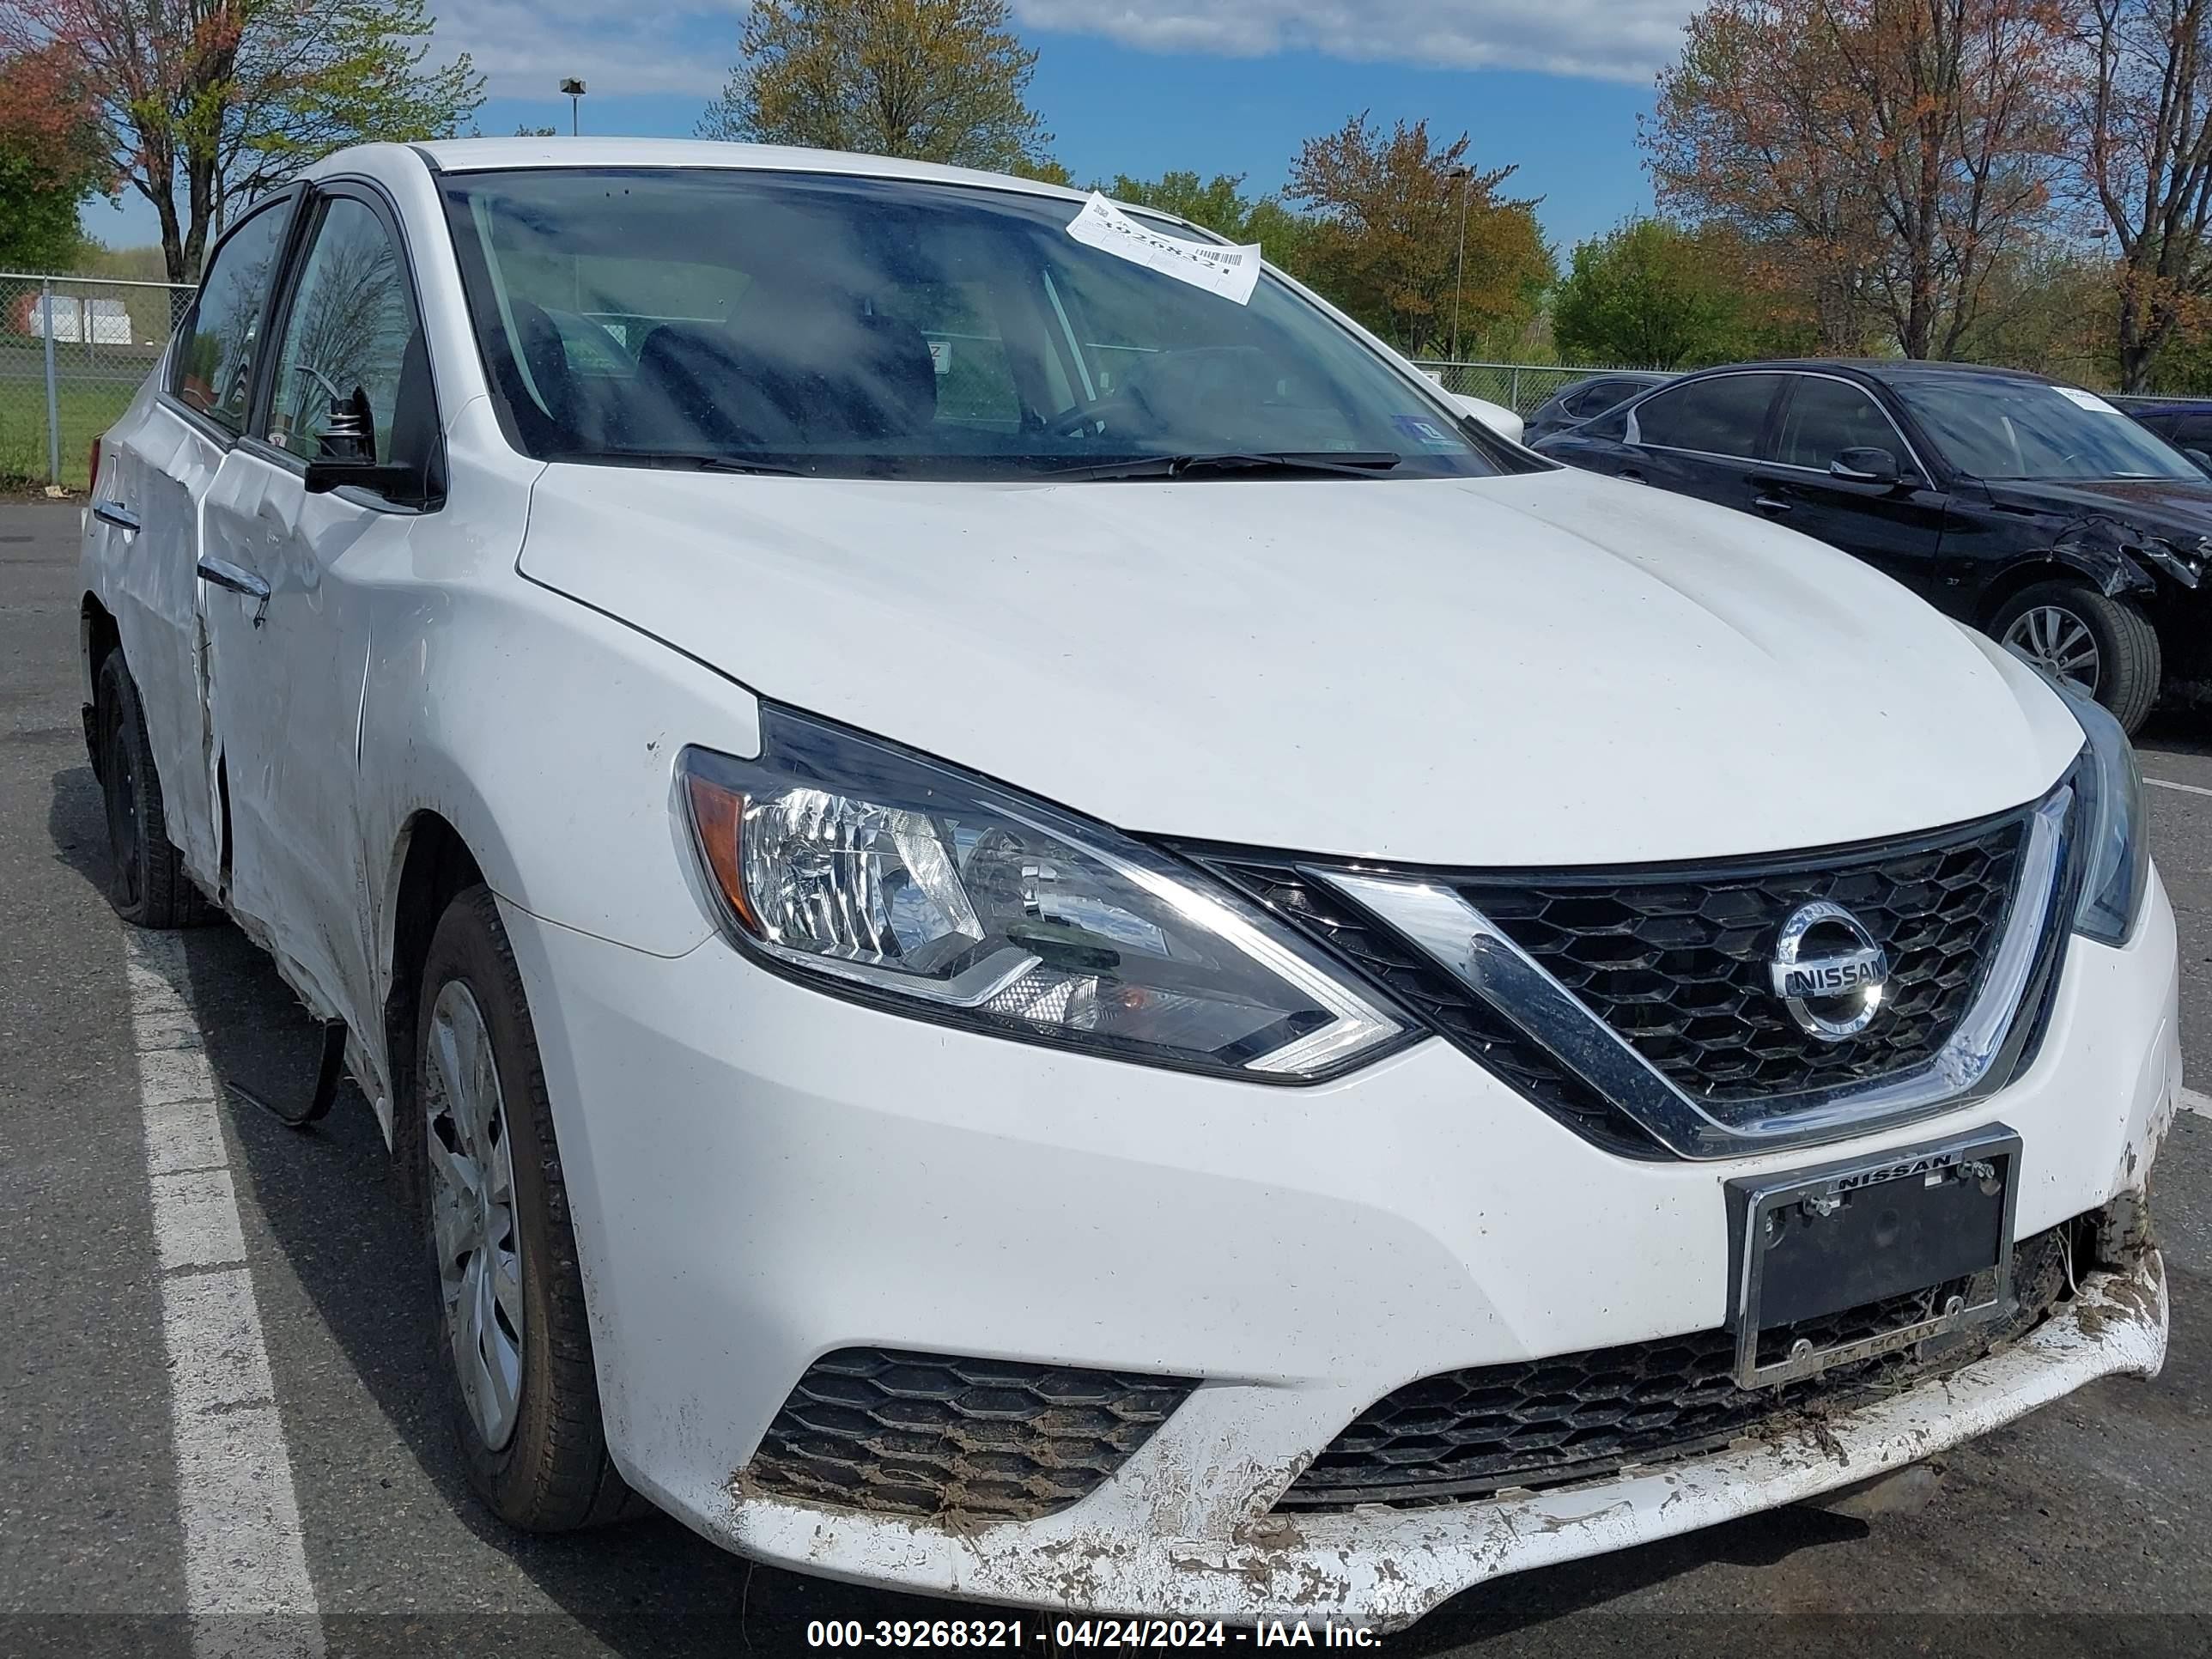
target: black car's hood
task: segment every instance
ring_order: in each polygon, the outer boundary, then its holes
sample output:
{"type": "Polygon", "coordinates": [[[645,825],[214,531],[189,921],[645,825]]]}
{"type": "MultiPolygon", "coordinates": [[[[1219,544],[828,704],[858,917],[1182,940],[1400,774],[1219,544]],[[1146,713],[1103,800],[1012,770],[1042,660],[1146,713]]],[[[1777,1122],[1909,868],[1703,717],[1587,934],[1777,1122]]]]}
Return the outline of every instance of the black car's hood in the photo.
{"type": "Polygon", "coordinates": [[[2012,510],[2042,513],[2069,520],[2106,514],[2145,532],[2170,538],[2212,535],[2212,479],[2117,479],[2070,482],[2041,480],[1989,482],[1985,486],[1996,506],[2012,510]]]}

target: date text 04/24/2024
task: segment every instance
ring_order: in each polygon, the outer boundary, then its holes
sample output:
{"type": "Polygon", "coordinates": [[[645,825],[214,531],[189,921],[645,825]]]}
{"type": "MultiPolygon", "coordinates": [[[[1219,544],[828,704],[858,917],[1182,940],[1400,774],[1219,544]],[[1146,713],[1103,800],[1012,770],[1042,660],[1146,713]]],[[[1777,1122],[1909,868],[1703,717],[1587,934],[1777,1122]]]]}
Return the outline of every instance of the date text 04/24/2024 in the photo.
{"type": "Polygon", "coordinates": [[[1111,1619],[1060,1620],[1048,1626],[1013,1618],[921,1620],[814,1620],[807,1626],[807,1645],[818,1649],[1019,1649],[1026,1646],[1109,1650],[1224,1649],[1232,1646],[1263,1649],[1379,1649],[1382,1638],[1362,1626],[1300,1620],[1273,1620],[1237,1626],[1221,1620],[1111,1619]]]}

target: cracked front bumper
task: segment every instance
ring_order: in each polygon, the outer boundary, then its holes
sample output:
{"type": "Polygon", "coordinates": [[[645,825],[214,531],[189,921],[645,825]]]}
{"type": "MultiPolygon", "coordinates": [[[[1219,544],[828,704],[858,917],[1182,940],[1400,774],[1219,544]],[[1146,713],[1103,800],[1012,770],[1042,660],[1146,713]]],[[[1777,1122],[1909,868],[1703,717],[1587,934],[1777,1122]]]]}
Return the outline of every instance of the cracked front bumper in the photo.
{"type": "Polygon", "coordinates": [[[1811,1425],[1751,1437],[1719,1454],[1520,1497],[1411,1510],[1377,1508],[1319,1516],[1276,1516],[1230,1540],[1160,1536],[1151,1528],[1191,1481],[1194,1459],[1224,1455],[1227,1429],[1250,1408],[1234,1389],[1204,1390],[1121,1471],[1115,1501],[963,1538],[921,1524],[827,1512],[757,1498],[743,1504],[716,1531],[743,1553],[833,1576],[1006,1603],[1062,1607],[1109,1613],[1250,1620],[1327,1619],[1391,1629],[1411,1624],[1454,1594],[1491,1578],[1640,1545],[1818,1495],[1918,1461],[2017,1419],[2106,1375],[2155,1376],[2166,1354],[2168,1316],[2162,1261],[2152,1250],[2126,1272],[2092,1275],[2077,1297],[2021,1342],[1954,1372],[1811,1425]]]}
{"type": "Polygon", "coordinates": [[[2018,1344],[1956,1371],[1825,1420],[1821,1438],[1769,1437],[1571,1487],[1430,1508],[1273,1513],[1293,1479],[1370,1405],[1420,1377],[1716,1330],[1729,1317],[1729,1180],[1893,1150],[2001,1122],[2022,1138],[2016,1233],[2024,1239],[2141,1188],[2181,1088],[2174,921],[2155,878],[2136,935],[2119,950],[2075,941],[2035,1064],[1997,1097],[1818,1152],[1703,1164],[1621,1159],[1574,1136],[1438,1042],[1316,1089],[1279,1090],[1115,1063],[899,1019],[765,975],[716,940],[678,958],[652,957],[506,909],[538,1034],[587,1291],[608,1444],[626,1480],[698,1533],[748,1555],[838,1578],[1009,1603],[1134,1614],[1317,1617],[1395,1626],[1485,1578],[1656,1539],[1864,1480],[1996,1426],[2105,1374],[2154,1371],[2165,1347],[2164,1280],[2154,1255],[2084,1281],[2081,1295],[2018,1344]],[[953,1527],[767,1496],[744,1474],[796,1382],[826,1353],[876,1348],[1199,1380],[1167,1422],[1085,1498],[1042,1518],[953,1527]]]}

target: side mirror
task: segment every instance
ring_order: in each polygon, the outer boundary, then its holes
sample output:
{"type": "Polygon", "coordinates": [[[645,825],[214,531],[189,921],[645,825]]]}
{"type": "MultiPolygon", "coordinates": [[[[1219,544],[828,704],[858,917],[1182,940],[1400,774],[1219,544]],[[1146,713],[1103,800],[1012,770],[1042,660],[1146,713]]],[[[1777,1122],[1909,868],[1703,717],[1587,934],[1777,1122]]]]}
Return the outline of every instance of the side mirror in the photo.
{"type": "Polygon", "coordinates": [[[2183,449],[2184,456],[2204,472],[2212,473],[2212,455],[2201,449],[2191,447],[2183,449]]]}
{"type": "Polygon", "coordinates": [[[1831,476],[1845,482],[1895,486],[1900,479],[1899,467],[1893,453],[1880,447],[1856,447],[1844,450],[1830,465],[1831,476]]]}

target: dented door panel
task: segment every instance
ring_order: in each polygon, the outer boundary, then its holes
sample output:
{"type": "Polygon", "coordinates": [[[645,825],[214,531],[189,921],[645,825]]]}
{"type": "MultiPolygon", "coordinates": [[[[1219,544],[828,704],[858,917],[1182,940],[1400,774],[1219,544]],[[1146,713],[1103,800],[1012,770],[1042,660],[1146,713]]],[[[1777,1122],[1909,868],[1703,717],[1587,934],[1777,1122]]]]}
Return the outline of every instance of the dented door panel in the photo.
{"type": "Polygon", "coordinates": [[[208,704],[228,790],[232,837],[230,904],[260,928],[299,992],[319,1017],[343,1017],[356,1031],[376,1029],[363,937],[362,860],[354,815],[362,675],[368,651],[368,611],[348,585],[347,568],[366,542],[406,543],[417,520],[305,490],[301,474],[242,444],[224,460],[204,509],[209,549],[268,583],[267,604],[207,584],[204,596],[210,647],[208,704]]]}

